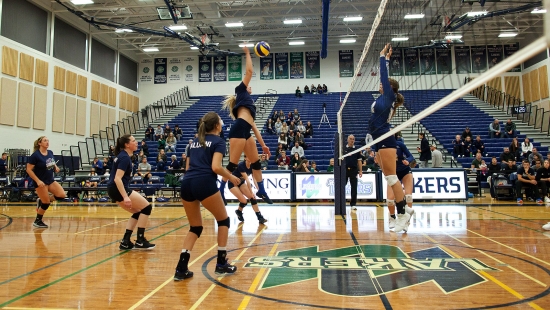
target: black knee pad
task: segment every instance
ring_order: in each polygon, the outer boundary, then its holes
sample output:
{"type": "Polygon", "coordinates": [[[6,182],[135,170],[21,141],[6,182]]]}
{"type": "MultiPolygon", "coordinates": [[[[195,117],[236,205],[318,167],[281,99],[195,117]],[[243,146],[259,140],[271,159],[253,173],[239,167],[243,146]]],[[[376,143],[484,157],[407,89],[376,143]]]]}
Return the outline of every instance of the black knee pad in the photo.
{"type": "Polygon", "coordinates": [[[146,215],[150,215],[152,211],[152,207],[153,206],[149,205],[148,206],[142,209],[141,212],[141,213],[146,215]]]}
{"type": "Polygon", "coordinates": [[[221,221],[217,221],[219,227],[220,226],[225,226],[229,228],[230,228],[230,219],[229,217],[227,218],[226,219],[221,221]]]}
{"type": "Polygon", "coordinates": [[[229,162],[229,163],[226,167],[226,168],[229,172],[233,172],[238,166],[238,165],[231,162],[229,162]]]}
{"type": "Polygon", "coordinates": [[[261,165],[260,160],[259,160],[255,162],[250,165],[253,171],[254,170],[260,170],[262,169],[261,165]]]}
{"type": "Polygon", "coordinates": [[[200,237],[201,234],[203,229],[203,226],[190,226],[190,230],[189,231],[197,235],[197,237],[200,237]]]}
{"type": "Polygon", "coordinates": [[[40,208],[44,210],[45,211],[49,208],[50,204],[51,203],[41,203],[40,208]]]}
{"type": "Polygon", "coordinates": [[[257,204],[257,200],[255,199],[250,199],[251,206],[252,205],[256,205],[257,204]]]}
{"type": "Polygon", "coordinates": [[[142,212],[136,212],[138,213],[133,213],[131,217],[132,218],[136,219],[137,220],[138,220],[141,213],[142,212]]]}
{"type": "Polygon", "coordinates": [[[65,197],[66,199],[66,195],[65,195],[62,197],[54,196],[55,200],[60,201],[64,199],[65,197]]]}
{"type": "Polygon", "coordinates": [[[243,208],[246,207],[247,203],[241,203],[243,202],[239,203],[239,207],[243,208]]]}

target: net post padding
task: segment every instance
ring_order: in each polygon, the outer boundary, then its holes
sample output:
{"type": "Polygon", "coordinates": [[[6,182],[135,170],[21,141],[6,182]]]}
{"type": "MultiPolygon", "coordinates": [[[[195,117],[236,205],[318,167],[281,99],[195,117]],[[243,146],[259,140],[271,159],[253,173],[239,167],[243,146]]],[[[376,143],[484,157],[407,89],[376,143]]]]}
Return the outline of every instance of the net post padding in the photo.
{"type": "Polygon", "coordinates": [[[450,94],[401,124],[395,127],[375,140],[339,158],[341,159],[361,151],[395,134],[395,133],[403,130],[410,125],[415,123],[430,115],[444,107],[468,94],[479,86],[483,85],[491,80],[496,76],[502,74],[526,61],[545,50],[548,46],[547,42],[545,37],[541,37],[535,41],[506,59],[497,65],[450,94]]]}
{"type": "MultiPolygon", "coordinates": [[[[349,89],[345,96],[343,101],[337,114],[337,118],[338,132],[342,134],[342,112],[344,107],[356,81],[358,75],[357,75],[361,68],[365,58],[369,50],[372,41],[383,16],[388,0],[382,0],[378,9],[377,15],[375,17],[371,30],[367,39],[361,56],[355,70],[355,74],[350,84],[349,89]]],[[[339,149],[343,152],[343,143],[341,138],[338,145],[339,149]]]]}
{"type": "MultiPolygon", "coordinates": [[[[346,215],[346,196],[345,187],[347,182],[345,161],[340,161],[336,160],[334,164],[334,195],[335,215],[346,215]]],[[[343,140],[343,134],[336,132],[334,137],[335,141],[335,145],[338,145],[339,141],[343,140]]],[[[334,158],[340,158],[341,154],[340,150],[336,147],[334,149],[334,158]]]]}

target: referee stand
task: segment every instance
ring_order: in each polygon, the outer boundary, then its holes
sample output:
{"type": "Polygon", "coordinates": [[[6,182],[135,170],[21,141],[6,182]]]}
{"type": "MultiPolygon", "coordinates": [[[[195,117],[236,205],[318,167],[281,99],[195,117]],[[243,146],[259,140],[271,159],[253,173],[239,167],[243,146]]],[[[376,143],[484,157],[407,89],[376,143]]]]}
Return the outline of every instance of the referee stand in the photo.
{"type": "Polygon", "coordinates": [[[336,131],[334,141],[334,157],[335,161],[334,166],[334,195],[335,211],[335,215],[346,215],[346,194],[345,187],[347,182],[346,173],[346,167],[345,160],[340,160],[341,152],[339,145],[340,139],[344,139],[344,134],[340,135],[336,131]]]}

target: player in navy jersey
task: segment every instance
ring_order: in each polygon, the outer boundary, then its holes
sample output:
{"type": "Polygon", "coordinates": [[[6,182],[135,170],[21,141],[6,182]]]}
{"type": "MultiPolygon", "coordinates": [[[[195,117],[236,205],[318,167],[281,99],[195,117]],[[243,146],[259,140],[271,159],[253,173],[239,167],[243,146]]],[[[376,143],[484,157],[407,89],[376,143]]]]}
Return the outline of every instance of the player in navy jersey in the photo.
{"type": "Polygon", "coordinates": [[[32,226],[39,228],[49,228],[42,220],[44,214],[49,207],[51,202],[49,193],[53,194],[55,200],[60,200],[66,197],[65,192],[61,185],[54,180],[54,172],[58,173],[60,169],[58,168],[52,151],[48,150],[49,146],[49,139],[43,135],[34,142],[34,153],[29,157],[26,169],[28,176],[34,180],[36,192],[39,198],[37,201],[37,216],[32,226]]]}
{"type": "MultiPolygon", "coordinates": [[[[405,208],[407,213],[412,217],[414,211],[412,208],[413,199],[412,197],[414,181],[413,179],[412,170],[409,165],[414,159],[413,155],[409,151],[402,138],[400,132],[395,134],[397,148],[396,151],[397,156],[396,167],[396,174],[400,182],[402,183],[404,188],[405,198],[407,205],[405,208]]],[[[390,214],[389,230],[399,232],[395,230],[396,215],[395,214],[395,196],[392,189],[388,184],[387,189],[387,203],[390,214]]],[[[406,226],[401,230],[407,231],[410,224],[410,218],[406,226]]]]}
{"type": "Polygon", "coordinates": [[[198,137],[191,143],[187,160],[186,172],[181,183],[181,193],[182,203],[190,225],[190,229],[183,243],[183,248],[175,271],[174,280],[179,281],[193,276],[193,272],[188,269],[191,251],[195,243],[202,233],[202,216],[200,208],[201,203],[215,218],[218,225],[218,254],[215,272],[219,274],[231,274],[236,272],[237,267],[228,263],[226,250],[230,221],[220,193],[217,187],[217,174],[237,185],[242,181],[222,166],[222,160],[226,150],[225,140],[219,136],[222,129],[221,117],[214,112],[209,112],[201,119],[198,133],[198,137]]]}
{"type": "MultiPolygon", "coordinates": [[[[393,79],[389,79],[388,72],[389,59],[390,59],[392,52],[391,44],[386,44],[380,54],[380,86],[379,90],[381,94],[371,106],[371,117],[369,121],[369,131],[375,140],[390,130],[390,121],[398,107],[404,103],[404,97],[398,93],[399,87],[399,83],[393,79]]],[[[391,136],[376,144],[378,162],[389,186],[391,187],[395,197],[397,212],[395,231],[402,231],[407,225],[410,219],[410,215],[405,210],[406,203],[401,184],[396,173],[396,166],[397,144],[394,136],[391,136]]]]}
{"type": "Polygon", "coordinates": [[[117,141],[114,152],[115,158],[107,186],[107,191],[110,198],[122,208],[132,214],[126,226],[126,231],[123,238],[120,243],[119,248],[121,250],[139,249],[144,250],[149,250],[154,248],[156,244],[152,244],[144,237],[145,228],[152,210],[150,203],[142,196],[129,188],[129,183],[132,176],[133,163],[131,157],[138,148],[138,143],[134,137],[130,135],[123,135],[117,139],[117,141]],[[135,244],[131,242],[130,238],[137,224],[137,239],[135,244]]]}
{"type": "Polygon", "coordinates": [[[228,186],[228,188],[231,192],[239,201],[239,207],[235,212],[240,222],[244,222],[243,211],[249,200],[256,215],[260,224],[263,224],[268,221],[263,217],[260,211],[248,176],[252,174],[251,163],[245,156],[245,159],[239,163],[237,168],[232,174],[237,177],[241,179],[240,186],[234,186],[231,182],[228,186]]]}
{"type": "MultiPolygon", "coordinates": [[[[252,129],[256,138],[260,144],[264,153],[269,158],[271,154],[262,137],[255,123],[256,107],[250,95],[252,91],[249,84],[253,73],[253,65],[248,47],[243,47],[246,58],[246,74],[242,82],[235,89],[235,95],[227,96],[223,104],[223,108],[229,110],[231,118],[236,120],[230,130],[229,135],[230,150],[229,163],[226,168],[232,173],[236,168],[244,149],[245,155],[250,159],[253,172],[253,176],[258,186],[258,192],[255,194],[269,204],[273,203],[265,191],[261,169],[262,169],[259,157],[255,139],[251,137],[250,130],[252,129]]],[[[227,180],[223,179],[220,189],[223,196],[223,192],[227,180]]]]}

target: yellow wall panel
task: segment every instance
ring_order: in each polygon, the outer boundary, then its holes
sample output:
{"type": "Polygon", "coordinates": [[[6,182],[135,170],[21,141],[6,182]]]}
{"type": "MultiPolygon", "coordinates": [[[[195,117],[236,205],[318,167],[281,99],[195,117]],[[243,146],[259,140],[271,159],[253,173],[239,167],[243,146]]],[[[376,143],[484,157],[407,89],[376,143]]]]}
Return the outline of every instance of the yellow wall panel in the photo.
{"type": "Polygon", "coordinates": [[[133,100],[134,100],[132,95],[128,93],[127,94],[126,105],[126,109],[124,110],[128,111],[132,111],[131,110],[133,107],[133,100]]]}
{"type": "Polygon", "coordinates": [[[100,106],[100,130],[105,130],[105,128],[109,126],[108,119],[108,109],[110,109],[106,106],[100,106]]]}
{"type": "Polygon", "coordinates": [[[35,82],[40,85],[47,86],[48,85],[48,81],[49,63],[45,61],[36,58],[35,82]]]}
{"type": "Polygon", "coordinates": [[[119,108],[122,109],[126,109],[126,99],[127,97],[125,92],[121,91],[119,93],[119,108]]]}
{"type": "Polygon", "coordinates": [[[99,105],[97,104],[92,103],[91,105],[90,116],[90,135],[91,135],[99,133],[100,117],[100,112],[99,105]]]}
{"type": "Polygon", "coordinates": [[[549,91],[548,72],[546,64],[538,69],[540,92],[541,99],[544,99],[549,97],[550,96],[549,91]]]}
{"type": "Polygon", "coordinates": [[[34,90],[34,97],[33,120],[33,128],[39,130],[46,130],[46,123],[47,101],[47,91],[45,88],[35,87],[34,90]]]}
{"type": "Polygon", "coordinates": [[[67,70],[66,75],[66,92],[70,94],[76,95],[77,91],[77,74],[73,72],[67,70]]]}
{"type": "Polygon", "coordinates": [[[100,102],[106,104],[110,103],[109,102],[109,89],[108,85],[104,84],[101,84],[100,89],[100,102]]]}
{"type": "Polygon", "coordinates": [[[100,91],[101,85],[99,82],[92,80],[91,91],[91,99],[94,101],[99,102],[100,98],[100,91]]]}
{"type": "Polygon", "coordinates": [[[87,81],[87,77],[80,75],[78,75],[78,83],[77,92],[78,96],[83,98],[87,98],[87,87],[88,89],[87,81]]]}
{"type": "Polygon", "coordinates": [[[110,108],[108,112],[108,126],[112,126],[111,125],[116,123],[116,109],[110,108]]]}
{"type": "Polygon", "coordinates": [[[117,98],[116,93],[117,93],[117,89],[113,87],[109,87],[109,105],[115,107],[116,107],[116,102],[117,98]]]}
{"type": "Polygon", "coordinates": [[[74,134],[76,131],[76,98],[71,96],[67,96],[66,98],[65,113],[65,126],[64,130],[66,134],[74,134]]]}
{"type": "Polygon", "coordinates": [[[6,46],[3,46],[2,51],[2,73],[12,76],[17,77],[18,67],[18,57],[19,53],[17,50],[10,48],[6,46]]]}
{"type": "Polygon", "coordinates": [[[15,125],[16,108],[17,94],[17,82],[14,80],[2,77],[0,85],[0,124],[7,125],[15,125]]]}
{"type": "Polygon", "coordinates": [[[523,95],[523,99],[526,103],[530,103],[532,102],[530,90],[530,76],[528,73],[522,75],[522,79],[523,95]]]}
{"type": "Polygon", "coordinates": [[[76,134],[81,136],[85,136],[86,134],[86,127],[88,118],[86,115],[87,108],[87,104],[86,100],[78,99],[77,98],[76,127],[76,134]]]}
{"type": "Polygon", "coordinates": [[[520,79],[519,76],[506,76],[505,78],[504,76],[505,84],[505,92],[508,94],[513,96],[517,98],[520,98],[520,82],[519,84],[520,79]]]}
{"type": "Polygon", "coordinates": [[[33,87],[31,84],[19,82],[19,87],[18,99],[17,112],[17,127],[30,128],[32,124],[32,119],[33,97],[33,87]]]}
{"type": "Polygon", "coordinates": [[[56,66],[54,66],[54,89],[61,91],[65,91],[65,82],[66,70],[60,67],[56,66]]]}
{"type": "Polygon", "coordinates": [[[28,81],[33,82],[34,74],[34,57],[31,56],[23,53],[20,54],[20,59],[19,76],[20,78],[28,81]]]}
{"type": "Polygon", "coordinates": [[[532,101],[536,101],[540,100],[540,91],[539,86],[540,88],[538,74],[538,70],[534,70],[529,73],[530,77],[530,83],[531,99],[532,101]]]}
{"type": "Polygon", "coordinates": [[[65,95],[60,93],[54,92],[53,96],[52,127],[52,131],[62,133],[63,131],[65,115],[65,95]]]}

